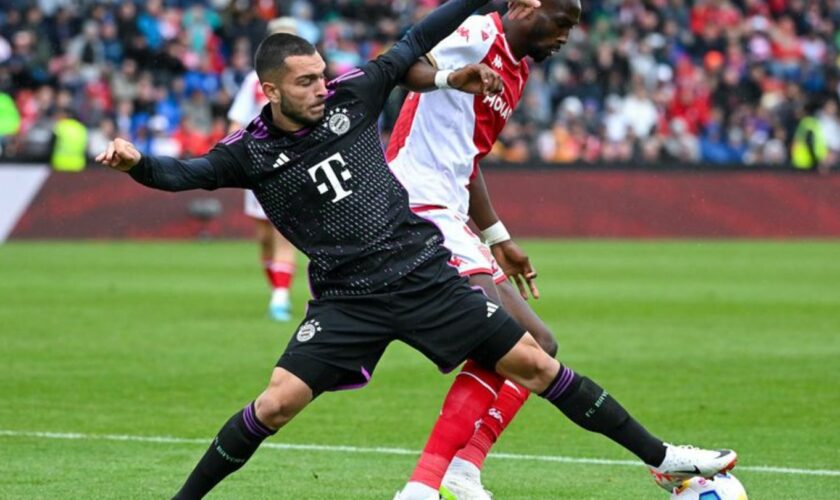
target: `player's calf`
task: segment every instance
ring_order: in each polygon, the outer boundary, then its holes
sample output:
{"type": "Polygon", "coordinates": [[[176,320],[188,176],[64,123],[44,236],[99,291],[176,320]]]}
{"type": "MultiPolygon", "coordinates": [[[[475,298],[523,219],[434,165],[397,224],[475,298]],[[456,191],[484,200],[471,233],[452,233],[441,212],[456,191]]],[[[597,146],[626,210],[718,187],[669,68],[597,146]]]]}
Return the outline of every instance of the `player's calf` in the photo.
{"type": "Polygon", "coordinates": [[[255,402],[250,403],[242,410],[232,416],[219,431],[209,447],[174,498],[183,500],[201,498],[227,476],[241,468],[250,458],[265,439],[277,432],[279,428],[290,420],[312,400],[312,392],[305,383],[284,369],[276,367],[268,387],[255,402]]]}
{"type": "Polygon", "coordinates": [[[552,357],[556,356],[558,349],[557,341],[549,328],[533,310],[509,281],[503,281],[497,285],[498,292],[503,308],[527,331],[531,334],[543,350],[552,357]]]}
{"type": "Polygon", "coordinates": [[[255,416],[254,402],[248,404],[245,408],[232,416],[219,431],[209,447],[174,498],[179,500],[200,499],[227,476],[236,471],[244,465],[264,440],[277,431],[269,427],[262,422],[255,416]]]}

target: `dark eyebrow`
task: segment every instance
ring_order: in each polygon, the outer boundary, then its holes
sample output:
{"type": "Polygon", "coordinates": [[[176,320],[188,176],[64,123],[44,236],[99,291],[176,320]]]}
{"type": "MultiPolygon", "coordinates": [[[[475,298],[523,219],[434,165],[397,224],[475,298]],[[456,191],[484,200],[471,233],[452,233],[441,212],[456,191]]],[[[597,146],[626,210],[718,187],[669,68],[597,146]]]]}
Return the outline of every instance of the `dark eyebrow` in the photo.
{"type": "Polygon", "coordinates": [[[313,73],[301,75],[295,79],[297,80],[295,81],[307,80],[311,80],[320,78],[324,76],[323,72],[319,74],[313,73]]]}

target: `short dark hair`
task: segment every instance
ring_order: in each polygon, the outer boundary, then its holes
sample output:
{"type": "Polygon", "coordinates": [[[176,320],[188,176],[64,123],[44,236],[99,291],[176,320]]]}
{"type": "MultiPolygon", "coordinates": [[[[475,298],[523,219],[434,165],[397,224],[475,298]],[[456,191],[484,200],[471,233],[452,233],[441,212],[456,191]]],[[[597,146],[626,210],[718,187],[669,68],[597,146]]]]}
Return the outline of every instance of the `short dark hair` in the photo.
{"type": "Polygon", "coordinates": [[[260,80],[263,82],[270,72],[281,69],[284,66],[286,58],[291,56],[312,55],[317,51],[314,46],[304,39],[296,35],[285,33],[276,33],[267,37],[262,41],[257,49],[255,59],[255,69],[260,80]]]}

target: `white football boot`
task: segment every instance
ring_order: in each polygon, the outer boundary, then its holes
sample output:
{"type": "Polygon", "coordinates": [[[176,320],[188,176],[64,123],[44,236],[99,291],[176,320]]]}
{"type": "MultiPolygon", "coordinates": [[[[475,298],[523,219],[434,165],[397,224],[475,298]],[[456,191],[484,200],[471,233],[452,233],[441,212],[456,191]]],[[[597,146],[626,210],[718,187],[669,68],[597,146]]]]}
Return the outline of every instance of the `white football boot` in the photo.
{"type": "Polygon", "coordinates": [[[451,463],[443,479],[441,489],[441,496],[446,499],[453,498],[459,500],[492,500],[492,494],[484,488],[481,482],[480,471],[475,465],[465,460],[455,457],[451,463]]]}
{"type": "Polygon", "coordinates": [[[734,467],[737,461],[737,455],[734,451],[726,449],[716,450],[707,450],[690,446],[679,446],[666,443],[666,454],[662,464],[657,467],[648,467],[654,480],[659,486],[670,492],[685,480],[698,476],[709,479],[718,474],[726,473],[734,467]]]}
{"type": "Polygon", "coordinates": [[[397,492],[393,499],[394,500],[440,500],[439,492],[424,484],[417,482],[409,482],[403,489],[397,492]]]}

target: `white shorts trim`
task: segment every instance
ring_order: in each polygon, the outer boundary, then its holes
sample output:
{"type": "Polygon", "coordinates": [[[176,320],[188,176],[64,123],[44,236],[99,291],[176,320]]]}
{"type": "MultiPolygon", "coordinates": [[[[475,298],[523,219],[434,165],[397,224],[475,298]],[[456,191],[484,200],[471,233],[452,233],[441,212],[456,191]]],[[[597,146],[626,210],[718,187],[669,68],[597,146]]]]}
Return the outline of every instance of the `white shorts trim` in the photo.
{"type": "Polygon", "coordinates": [[[496,284],[506,281],[506,277],[495,260],[489,247],[482,242],[468,226],[467,221],[463,216],[448,208],[436,208],[425,206],[411,208],[415,213],[436,225],[444,235],[444,245],[452,254],[451,264],[456,267],[462,276],[468,276],[476,274],[490,274],[496,284]]]}

